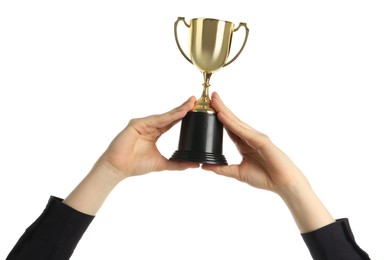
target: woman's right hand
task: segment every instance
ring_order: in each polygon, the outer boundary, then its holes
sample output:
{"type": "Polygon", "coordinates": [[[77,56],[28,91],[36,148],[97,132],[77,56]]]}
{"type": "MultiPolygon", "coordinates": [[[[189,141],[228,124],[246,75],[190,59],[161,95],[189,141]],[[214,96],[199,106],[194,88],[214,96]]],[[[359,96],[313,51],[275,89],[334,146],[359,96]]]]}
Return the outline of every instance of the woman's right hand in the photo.
{"type": "Polygon", "coordinates": [[[212,105],[217,112],[218,118],[225,127],[230,137],[236,145],[238,150],[242,156],[242,160],[240,164],[227,166],[223,165],[202,165],[203,169],[212,171],[218,174],[235,178],[257,188],[268,190],[275,192],[283,199],[290,211],[300,231],[303,233],[315,230],[336,221],[334,219],[312,189],[304,174],[297,168],[290,158],[274,145],[267,136],[257,131],[236,117],[224,104],[217,94],[213,92],[212,99],[212,105]]]}
{"type": "Polygon", "coordinates": [[[242,156],[242,160],[240,164],[227,166],[219,165],[202,165],[203,169],[212,171],[218,174],[234,178],[257,188],[268,190],[279,193],[293,185],[298,181],[305,181],[305,177],[290,159],[279,149],[275,146],[267,136],[259,132],[237,118],[224,104],[218,94],[214,92],[212,95],[212,105],[217,112],[218,119],[221,121],[238,150],[242,156]]]}

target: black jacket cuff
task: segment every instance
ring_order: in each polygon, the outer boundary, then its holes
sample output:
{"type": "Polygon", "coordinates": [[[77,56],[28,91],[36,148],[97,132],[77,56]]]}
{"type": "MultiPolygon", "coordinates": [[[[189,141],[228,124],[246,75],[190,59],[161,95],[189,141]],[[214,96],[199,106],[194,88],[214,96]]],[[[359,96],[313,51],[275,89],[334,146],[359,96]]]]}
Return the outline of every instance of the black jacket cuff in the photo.
{"type": "Polygon", "coordinates": [[[50,259],[69,259],[78,243],[94,217],[80,212],[62,203],[62,199],[51,196],[46,207],[42,213],[31,226],[27,228],[25,232],[8,255],[7,260],[39,260],[50,259]]]}
{"type": "Polygon", "coordinates": [[[75,248],[77,244],[93,219],[95,217],[80,212],[63,203],[62,204],[62,199],[52,196],[51,196],[45,209],[41,215],[27,230],[31,232],[33,235],[38,237],[43,240],[52,244],[59,245],[64,248],[75,248]]]}
{"type": "Polygon", "coordinates": [[[314,260],[358,260],[363,259],[365,260],[370,259],[367,253],[362,250],[357,244],[349,224],[349,220],[345,218],[343,219],[339,219],[333,223],[314,231],[302,234],[302,236],[314,260]]]}

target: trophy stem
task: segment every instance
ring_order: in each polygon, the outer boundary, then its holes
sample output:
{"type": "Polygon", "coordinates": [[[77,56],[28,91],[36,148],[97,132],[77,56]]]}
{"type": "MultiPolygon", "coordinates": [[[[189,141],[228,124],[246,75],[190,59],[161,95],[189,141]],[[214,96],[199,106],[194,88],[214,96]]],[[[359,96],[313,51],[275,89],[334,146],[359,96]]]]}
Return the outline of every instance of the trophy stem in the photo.
{"type": "Polygon", "coordinates": [[[198,112],[215,113],[215,110],[211,107],[209,93],[209,89],[210,83],[209,83],[212,73],[207,72],[203,72],[204,79],[202,95],[201,96],[196,102],[194,107],[192,111],[194,112],[198,112]]]}
{"type": "Polygon", "coordinates": [[[204,81],[203,85],[211,86],[210,85],[209,83],[212,73],[207,72],[203,72],[204,81]]]}

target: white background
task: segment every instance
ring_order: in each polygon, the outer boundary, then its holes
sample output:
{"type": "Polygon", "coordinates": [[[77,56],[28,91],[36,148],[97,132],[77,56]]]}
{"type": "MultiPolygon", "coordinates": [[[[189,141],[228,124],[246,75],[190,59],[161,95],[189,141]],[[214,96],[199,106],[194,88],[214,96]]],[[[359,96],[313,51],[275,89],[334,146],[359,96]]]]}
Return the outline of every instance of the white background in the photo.
{"type": "MultiPolygon", "coordinates": [[[[358,243],[374,260],[388,259],[389,210],[390,138],[390,93],[390,9],[386,1],[226,1],[86,1],[0,1],[0,195],[1,214],[0,229],[0,258],[4,259],[24,230],[43,210],[50,195],[65,197],[84,176],[109,143],[131,118],[165,112],[180,104],[192,95],[200,96],[202,75],[179,54],[174,40],[173,25],[179,15],[187,18],[208,17],[247,23],[250,30],[247,46],[236,62],[212,75],[211,90],[217,90],[225,102],[241,119],[270,136],[273,141],[290,156],[306,175],[314,188],[335,218],[348,217],[358,243]]],[[[120,184],[110,196],[78,245],[71,259],[312,259],[285,205],[276,195],[196,168],[183,172],[162,172],[129,179],[120,184]]],[[[157,146],[169,158],[177,147],[180,125],[176,126],[160,139],[157,146]]],[[[241,159],[225,133],[224,153],[230,163],[238,163],[241,159]]],[[[233,55],[242,42],[243,31],[238,31],[233,38],[233,55]]],[[[180,34],[185,48],[187,34],[180,34]]],[[[181,23],[181,32],[186,30],[181,23]]]]}

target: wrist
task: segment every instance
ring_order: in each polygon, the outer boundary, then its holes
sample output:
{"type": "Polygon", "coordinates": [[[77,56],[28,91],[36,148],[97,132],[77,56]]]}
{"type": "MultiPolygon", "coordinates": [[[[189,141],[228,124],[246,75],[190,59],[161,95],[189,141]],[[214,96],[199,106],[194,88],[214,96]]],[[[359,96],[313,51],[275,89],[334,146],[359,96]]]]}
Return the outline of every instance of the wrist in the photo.
{"type": "Polygon", "coordinates": [[[296,200],[301,197],[303,197],[308,194],[312,192],[313,192],[311,187],[309,183],[305,177],[301,177],[294,180],[293,182],[278,188],[276,192],[283,200],[287,202],[296,200]]]}
{"type": "Polygon", "coordinates": [[[93,167],[89,173],[80,183],[68,196],[64,201],[64,203],[73,208],[79,211],[89,215],[95,215],[98,211],[108,196],[118,183],[122,181],[126,177],[122,174],[111,165],[103,160],[99,159],[93,167]]]}
{"type": "Polygon", "coordinates": [[[278,193],[289,209],[301,233],[304,233],[315,230],[331,223],[335,221],[331,215],[311,187],[308,181],[303,177],[302,179],[298,180],[292,185],[282,190],[278,193]]]}
{"type": "Polygon", "coordinates": [[[104,183],[107,184],[115,184],[115,185],[127,178],[124,173],[111,164],[111,163],[103,158],[99,158],[99,159],[95,164],[91,170],[89,174],[90,175],[97,175],[104,179],[104,183]]]}

